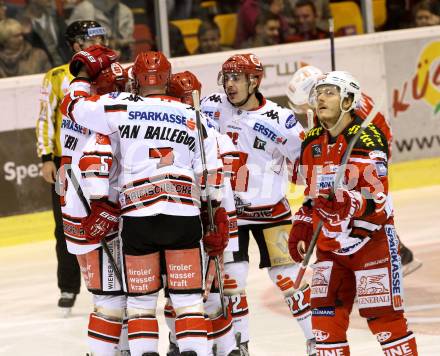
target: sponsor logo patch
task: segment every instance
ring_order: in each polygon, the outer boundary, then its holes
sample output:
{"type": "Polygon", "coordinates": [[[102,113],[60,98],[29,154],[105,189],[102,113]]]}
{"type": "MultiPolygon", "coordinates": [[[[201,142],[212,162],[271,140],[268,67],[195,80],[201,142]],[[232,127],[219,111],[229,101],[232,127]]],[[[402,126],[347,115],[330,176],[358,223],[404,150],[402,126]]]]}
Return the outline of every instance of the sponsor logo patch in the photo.
{"type": "Polygon", "coordinates": [[[383,162],[376,162],[375,165],[376,165],[376,169],[378,176],[379,177],[383,177],[387,175],[387,167],[385,163],[383,162]]]}
{"type": "Polygon", "coordinates": [[[267,142],[260,139],[256,136],[253,147],[257,149],[264,150],[265,150],[265,146],[267,142]]]}
{"type": "Polygon", "coordinates": [[[392,334],[391,332],[380,332],[374,335],[376,336],[376,337],[379,342],[384,342],[390,338],[392,334]]]}
{"type": "Polygon", "coordinates": [[[385,225],[385,232],[387,236],[390,254],[391,272],[391,283],[392,305],[395,310],[403,310],[403,297],[402,282],[401,261],[398,249],[399,244],[394,227],[393,225],[385,225]]]}
{"type": "Polygon", "coordinates": [[[324,261],[326,262],[321,262],[316,264],[312,266],[313,268],[313,275],[312,280],[311,293],[312,297],[326,297],[328,293],[329,281],[330,281],[331,273],[333,262],[329,261],[324,261]]]}
{"type": "Polygon", "coordinates": [[[314,329],[312,330],[315,337],[316,341],[320,341],[318,342],[324,341],[330,337],[329,333],[318,329],[314,329]]]}
{"type": "Polygon", "coordinates": [[[314,144],[316,145],[312,145],[312,154],[314,158],[319,157],[321,157],[322,153],[322,149],[320,144],[314,144]]]}
{"type": "Polygon", "coordinates": [[[358,301],[358,305],[359,309],[366,308],[386,306],[391,305],[390,287],[389,278],[389,273],[387,268],[380,268],[376,269],[355,271],[358,301]]]}
{"type": "Polygon", "coordinates": [[[315,316],[328,316],[332,317],[335,316],[335,308],[333,307],[319,307],[321,308],[316,308],[312,309],[312,315],[315,316]]]}

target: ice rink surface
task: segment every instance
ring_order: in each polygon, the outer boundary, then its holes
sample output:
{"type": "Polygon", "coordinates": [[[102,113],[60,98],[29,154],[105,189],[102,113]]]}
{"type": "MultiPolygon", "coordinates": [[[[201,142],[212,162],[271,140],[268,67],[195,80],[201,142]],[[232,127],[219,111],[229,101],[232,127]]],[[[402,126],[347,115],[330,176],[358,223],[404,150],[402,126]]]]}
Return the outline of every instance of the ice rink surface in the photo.
{"type": "MultiPolygon", "coordinates": [[[[23,356],[62,356],[85,355],[87,351],[86,334],[88,315],[91,309],[91,295],[83,288],[71,315],[67,320],[61,317],[56,306],[59,293],[56,286],[56,265],[54,240],[43,242],[0,248],[0,317],[0,355],[23,356]]],[[[440,356],[440,185],[422,188],[400,191],[393,194],[396,211],[396,219],[397,231],[406,245],[412,249],[417,257],[423,261],[422,268],[405,278],[405,298],[407,315],[410,327],[416,333],[420,356],[440,356]]],[[[257,269],[256,244],[251,244],[251,266],[249,278],[248,295],[250,310],[250,329],[251,335],[250,350],[252,356],[305,356],[304,339],[296,323],[292,318],[278,290],[272,285],[266,271],[257,269]]],[[[382,355],[380,347],[368,330],[366,322],[358,316],[356,308],[352,314],[349,334],[352,356],[367,356],[382,355]]],[[[167,344],[167,328],[163,320],[163,302],[161,298],[158,311],[161,333],[160,352],[164,356],[167,344]]]]}

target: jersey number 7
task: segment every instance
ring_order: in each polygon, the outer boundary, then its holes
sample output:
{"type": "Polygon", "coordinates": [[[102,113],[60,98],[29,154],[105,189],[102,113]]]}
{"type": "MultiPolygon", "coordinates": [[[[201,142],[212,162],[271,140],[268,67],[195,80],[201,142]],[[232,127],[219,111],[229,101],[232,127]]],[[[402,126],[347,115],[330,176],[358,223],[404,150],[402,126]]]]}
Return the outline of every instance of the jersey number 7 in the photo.
{"type": "Polygon", "coordinates": [[[157,168],[160,168],[166,166],[173,165],[175,156],[174,158],[173,148],[169,147],[165,147],[161,148],[150,148],[149,151],[149,158],[152,159],[160,159],[159,163],[157,164],[157,168]]]}

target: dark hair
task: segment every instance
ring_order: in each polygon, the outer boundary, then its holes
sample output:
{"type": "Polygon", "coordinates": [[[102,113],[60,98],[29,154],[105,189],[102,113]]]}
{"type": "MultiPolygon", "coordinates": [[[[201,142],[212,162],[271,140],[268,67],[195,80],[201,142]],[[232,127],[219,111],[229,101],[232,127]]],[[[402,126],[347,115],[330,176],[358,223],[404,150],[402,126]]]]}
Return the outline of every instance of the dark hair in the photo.
{"type": "Polygon", "coordinates": [[[267,24],[267,22],[274,20],[276,21],[280,21],[280,17],[277,15],[270,12],[266,12],[264,13],[260,13],[257,18],[255,25],[256,26],[263,26],[267,24]]]}
{"type": "Polygon", "coordinates": [[[438,16],[440,16],[440,2],[437,0],[422,0],[414,6],[413,11],[413,16],[415,17],[418,11],[423,10],[429,11],[429,12],[438,16]]]}
{"type": "Polygon", "coordinates": [[[317,13],[316,7],[314,2],[310,0],[299,0],[295,5],[295,9],[301,7],[307,6],[311,7],[313,12],[316,17],[317,13]]]}
{"type": "Polygon", "coordinates": [[[216,31],[220,36],[220,29],[218,25],[212,20],[207,20],[202,22],[198,29],[197,36],[199,38],[206,32],[211,30],[216,31]]]}

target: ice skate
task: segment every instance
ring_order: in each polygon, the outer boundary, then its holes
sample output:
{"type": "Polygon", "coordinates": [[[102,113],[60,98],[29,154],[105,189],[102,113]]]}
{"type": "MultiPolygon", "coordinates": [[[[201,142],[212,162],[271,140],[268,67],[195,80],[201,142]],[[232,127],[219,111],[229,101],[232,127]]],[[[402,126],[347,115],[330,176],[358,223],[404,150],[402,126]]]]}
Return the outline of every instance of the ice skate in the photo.
{"type": "Polygon", "coordinates": [[[406,245],[401,244],[400,254],[401,258],[402,266],[402,270],[403,276],[406,276],[415,271],[421,267],[423,263],[419,260],[416,258],[414,258],[412,251],[405,246],[406,245]]]}
{"type": "Polygon", "coordinates": [[[178,349],[177,345],[170,341],[169,344],[167,355],[168,356],[180,356],[179,347],[178,349]]]}
{"type": "Polygon", "coordinates": [[[71,310],[75,302],[76,298],[76,294],[72,293],[65,292],[61,292],[61,295],[58,301],[58,306],[60,309],[62,316],[66,318],[67,317],[71,314],[71,310]]]}

